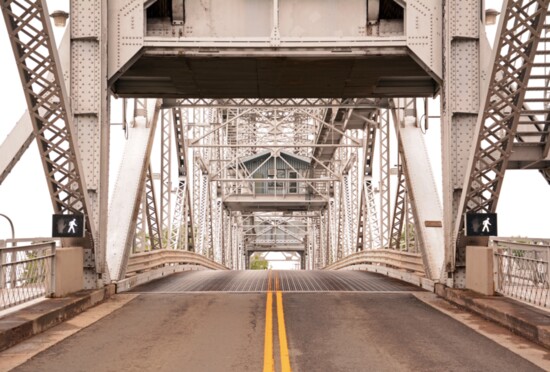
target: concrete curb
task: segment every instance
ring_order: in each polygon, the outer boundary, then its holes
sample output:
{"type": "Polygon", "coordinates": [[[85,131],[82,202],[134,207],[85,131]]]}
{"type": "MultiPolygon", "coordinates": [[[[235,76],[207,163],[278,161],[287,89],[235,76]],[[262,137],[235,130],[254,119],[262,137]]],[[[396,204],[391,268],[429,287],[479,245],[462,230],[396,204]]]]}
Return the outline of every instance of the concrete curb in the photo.
{"type": "Polygon", "coordinates": [[[525,304],[506,297],[496,296],[487,296],[479,294],[469,290],[455,289],[447,287],[441,284],[436,284],[435,289],[435,293],[439,296],[454,304],[471,311],[487,319],[495,322],[505,327],[513,332],[534,342],[546,348],[550,349],[550,313],[525,304]]]}
{"type": "Polygon", "coordinates": [[[115,293],[115,285],[109,285],[101,289],[95,290],[86,290],[80,291],[63,298],[51,298],[13,313],[0,318],[0,351],[4,350],[30,337],[45,331],[64,321],[73,317],[105,300],[115,293]]]}

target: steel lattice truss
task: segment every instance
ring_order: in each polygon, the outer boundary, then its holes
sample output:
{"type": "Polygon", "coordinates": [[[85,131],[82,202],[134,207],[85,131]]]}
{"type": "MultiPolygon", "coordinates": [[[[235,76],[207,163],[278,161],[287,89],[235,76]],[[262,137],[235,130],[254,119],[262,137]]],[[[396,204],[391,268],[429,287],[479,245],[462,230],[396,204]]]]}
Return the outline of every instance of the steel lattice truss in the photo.
{"type": "Polygon", "coordinates": [[[228,109],[226,108],[265,108],[272,109],[276,108],[280,109],[301,108],[372,108],[387,107],[387,100],[381,99],[369,99],[365,98],[359,99],[343,99],[321,98],[292,98],[270,99],[233,98],[229,99],[164,99],[164,108],[180,107],[187,108],[207,107],[228,109]]]}
{"type": "Polygon", "coordinates": [[[68,103],[68,97],[60,68],[58,56],[45,3],[41,1],[19,0],[15,1],[2,1],[2,8],[12,47],[14,52],[35,134],[37,140],[55,213],[73,213],[84,214],[86,218],[86,229],[90,247],[94,247],[92,240],[94,233],[87,207],[87,199],[85,183],[81,169],[80,159],[76,146],[76,138],[68,103]]]}
{"type": "MultiPolygon", "coordinates": [[[[437,248],[443,225],[452,225],[451,218],[440,216],[438,203],[421,193],[427,189],[432,197],[437,194],[428,182],[419,182],[419,173],[431,175],[427,158],[418,144],[423,143],[415,99],[331,98],[284,98],[274,99],[215,99],[167,99],[162,102],[160,196],[157,203],[151,159],[154,131],[161,103],[158,99],[153,121],[134,139],[140,151],[128,151],[126,161],[140,158],[140,165],[124,167],[126,178],[137,179],[132,189],[133,208],[126,208],[125,226],[132,231],[137,220],[138,233],[130,232],[114,243],[124,245],[122,255],[115,251],[116,271],[122,277],[130,245],[135,238],[135,250],[171,248],[193,251],[234,268],[244,269],[251,251],[284,245],[303,253],[302,262],[307,268],[318,268],[361,250],[388,247],[403,250],[403,230],[407,250],[421,250],[428,277],[438,278],[440,258],[437,248]],[[395,126],[401,159],[393,212],[391,196],[392,122],[395,126]],[[244,206],[247,197],[259,199],[261,187],[283,190],[262,206],[244,206]],[[171,143],[173,135],[178,177],[174,206],[171,199],[171,143]],[[376,143],[379,147],[379,190],[374,185],[373,163],[376,143]],[[268,203],[284,203],[288,198],[306,205],[301,211],[290,203],[282,207],[268,203]],[[296,198],[299,188],[305,201],[296,198]],[[247,165],[261,158],[252,169],[247,165]]],[[[550,28],[548,10],[550,0],[506,0],[500,20],[492,67],[481,108],[454,231],[457,249],[448,243],[447,272],[464,262],[463,214],[469,212],[495,212],[506,169],[537,169],[550,181],[550,115],[548,110],[550,102],[550,38],[542,34],[550,28]]],[[[3,0],[2,9],[17,64],[55,213],[83,213],[86,217],[87,246],[94,249],[95,225],[90,218],[94,189],[92,185],[88,195],[79,153],[87,154],[76,142],[72,114],[44,1],[3,0]]],[[[146,99],[136,99],[133,118],[148,116],[146,99]]],[[[460,178],[458,186],[452,185],[451,210],[456,209],[460,178]]],[[[108,110],[102,107],[92,113],[85,111],[76,115],[102,117],[108,110]]],[[[469,124],[477,111],[476,105],[455,113],[467,113],[469,124]]],[[[88,267],[96,266],[96,273],[102,272],[102,262],[87,262],[88,267]]],[[[117,197],[124,202],[124,192],[119,190],[117,197]]],[[[79,49],[87,46],[81,37],[79,49]]],[[[466,136],[469,127],[458,132],[466,136]]],[[[89,134],[79,131],[82,138],[89,134]]]]}
{"type": "Polygon", "coordinates": [[[145,189],[145,204],[147,220],[147,224],[149,235],[149,239],[151,243],[151,249],[156,250],[163,248],[162,238],[162,234],[161,229],[159,225],[158,210],[156,202],[151,166],[149,165],[146,176],[145,189]]]}
{"type": "MultiPolygon", "coordinates": [[[[548,89],[535,82],[538,76],[532,76],[533,68],[547,66],[539,65],[536,59],[537,53],[544,55],[548,53],[538,50],[539,42],[546,21],[549,1],[541,0],[524,0],[522,1],[508,1],[500,21],[497,42],[494,49],[495,56],[487,91],[482,104],[482,110],[478,122],[478,134],[475,144],[475,151],[470,163],[461,203],[460,216],[467,212],[495,212],[503,180],[518,129],[521,117],[527,118],[531,114],[530,123],[526,123],[522,118],[522,124],[538,124],[534,117],[545,112],[525,110],[525,105],[537,102],[537,98],[531,98],[530,103],[525,100],[527,92],[544,91],[548,89]]],[[[464,263],[463,248],[466,241],[462,241],[464,221],[461,217],[456,228],[457,244],[457,261],[464,263]]],[[[537,79],[547,79],[541,76],[537,79]]],[[[541,124],[546,124],[544,120],[541,124]]]]}

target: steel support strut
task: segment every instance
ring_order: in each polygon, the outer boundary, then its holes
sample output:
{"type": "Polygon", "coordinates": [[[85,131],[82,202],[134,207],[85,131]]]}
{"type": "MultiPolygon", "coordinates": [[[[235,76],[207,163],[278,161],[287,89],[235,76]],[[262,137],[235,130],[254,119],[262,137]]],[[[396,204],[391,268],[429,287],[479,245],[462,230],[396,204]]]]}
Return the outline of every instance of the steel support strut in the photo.
{"type": "MultiPolygon", "coordinates": [[[[510,0],[504,2],[497,33],[497,41],[493,51],[492,68],[486,92],[482,98],[481,109],[477,124],[474,144],[468,167],[455,228],[456,244],[456,251],[451,263],[453,268],[464,265],[465,261],[465,246],[470,243],[464,236],[464,212],[495,212],[505,172],[511,152],[523,106],[526,93],[529,89],[529,80],[537,52],[538,42],[544,27],[550,1],[546,0],[524,0],[516,1],[510,0]]],[[[475,244],[488,244],[488,238],[476,239],[475,244]]]]}
{"type": "MultiPolygon", "coordinates": [[[[95,230],[89,211],[89,202],[72,120],[72,115],[55,44],[45,1],[18,0],[18,1],[2,1],[2,10],[21,80],[39,149],[55,213],[80,213],[86,216],[86,244],[89,249],[94,247],[95,230]]],[[[100,268],[99,262],[95,262],[96,271],[100,268]]]]}

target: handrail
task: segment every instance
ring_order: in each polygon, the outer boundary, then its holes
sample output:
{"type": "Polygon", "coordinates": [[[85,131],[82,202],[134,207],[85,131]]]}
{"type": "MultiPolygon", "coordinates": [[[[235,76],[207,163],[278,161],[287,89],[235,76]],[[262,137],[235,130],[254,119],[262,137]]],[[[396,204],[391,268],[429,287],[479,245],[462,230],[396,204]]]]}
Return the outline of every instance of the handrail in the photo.
{"type": "Polygon", "coordinates": [[[55,262],[56,246],[55,242],[50,239],[50,241],[22,246],[0,247],[0,309],[4,309],[18,305],[32,300],[38,298],[51,295],[55,292],[55,262]]]}
{"type": "Polygon", "coordinates": [[[491,242],[494,252],[495,282],[495,291],[503,295],[521,300],[536,305],[546,307],[550,307],[550,273],[549,269],[550,255],[550,239],[528,239],[530,243],[516,240],[526,240],[519,238],[492,238],[491,242]]]}
{"type": "Polygon", "coordinates": [[[147,271],[156,268],[172,264],[190,264],[202,266],[214,270],[227,270],[229,269],[225,266],[196,253],[187,251],[162,249],[163,250],[155,250],[132,255],[129,259],[125,277],[133,276],[141,272],[147,271]]]}

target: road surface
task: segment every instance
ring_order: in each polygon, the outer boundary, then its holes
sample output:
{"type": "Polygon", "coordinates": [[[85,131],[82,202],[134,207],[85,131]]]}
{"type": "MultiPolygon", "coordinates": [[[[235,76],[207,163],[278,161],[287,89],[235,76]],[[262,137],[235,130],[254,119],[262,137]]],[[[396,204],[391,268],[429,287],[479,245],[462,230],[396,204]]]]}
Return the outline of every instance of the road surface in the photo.
{"type": "Polygon", "coordinates": [[[421,301],[416,296],[417,289],[406,284],[373,274],[358,272],[270,272],[199,272],[178,274],[138,288],[133,292],[138,295],[122,307],[22,364],[14,371],[266,371],[401,371],[537,371],[541,369],[501,346],[421,301]]]}

